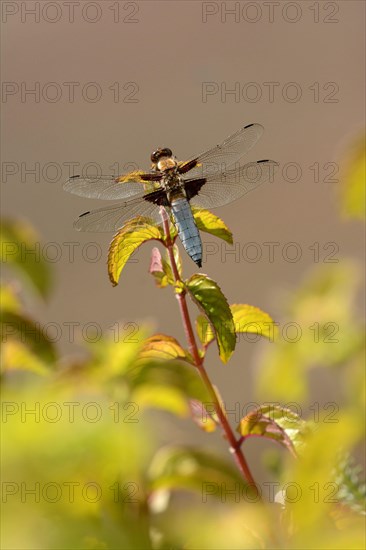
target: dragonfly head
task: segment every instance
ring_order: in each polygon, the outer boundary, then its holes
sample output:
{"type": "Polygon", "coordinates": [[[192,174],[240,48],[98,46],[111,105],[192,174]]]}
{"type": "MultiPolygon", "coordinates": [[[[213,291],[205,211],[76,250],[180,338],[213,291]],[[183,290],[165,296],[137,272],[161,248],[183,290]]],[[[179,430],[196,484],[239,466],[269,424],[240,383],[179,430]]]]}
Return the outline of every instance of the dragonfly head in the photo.
{"type": "Polygon", "coordinates": [[[152,166],[154,170],[164,171],[175,168],[177,165],[172,152],[169,148],[159,148],[153,152],[151,156],[152,166]]]}

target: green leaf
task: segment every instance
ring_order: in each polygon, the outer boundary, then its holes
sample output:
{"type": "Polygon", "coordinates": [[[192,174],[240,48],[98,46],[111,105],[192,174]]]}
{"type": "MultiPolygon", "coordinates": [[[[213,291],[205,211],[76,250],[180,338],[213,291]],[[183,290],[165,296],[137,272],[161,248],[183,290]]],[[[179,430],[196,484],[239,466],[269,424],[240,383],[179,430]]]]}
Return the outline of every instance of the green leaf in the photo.
{"type": "Polygon", "coordinates": [[[196,399],[205,402],[210,402],[210,396],[197,371],[189,364],[181,359],[171,360],[150,359],[136,361],[134,368],[130,369],[126,374],[126,378],[133,392],[140,391],[142,387],[147,388],[163,388],[171,388],[175,391],[179,391],[185,399],[187,403],[187,416],[188,414],[188,403],[190,399],[196,399]]]}
{"type": "Polygon", "coordinates": [[[256,436],[265,437],[276,441],[287,449],[296,456],[296,452],[303,444],[306,431],[306,423],[300,417],[300,416],[289,409],[275,405],[269,405],[261,406],[254,409],[243,418],[240,422],[237,430],[241,435],[245,439],[251,436],[256,436]]]}
{"type": "Polygon", "coordinates": [[[366,161],[365,154],[365,138],[364,136],[354,143],[350,152],[343,171],[342,207],[344,215],[349,218],[365,220],[366,216],[366,207],[365,184],[366,175],[365,172],[366,161]]]}
{"type": "Polygon", "coordinates": [[[177,340],[170,336],[163,334],[156,334],[146,339],[140,352],[141,358],[146,359],[152,358],[153,359],[167,359],[165,360],[180,359],[187,360],[193,364],[194,364],[188,352],[182,348],[177,340]]]}
{"type": "Polygon", "coordinates": [[[239,489],[246,486],[242,478],[236,468],[226,461],[210,453],[187,448],[171,446],[167,446],[159,450],[156,454],[151,463],[149,471],[150,485],[152,491],[166,489],[170,490],[183,489],[197,491],[201,494],[206,490],[220,498],[221,494],[220,488],[225,484],[229,487],[235,486],[239,489]]]}
{"type": "MultiPolygon", "coordinates": [[[[22,344],[22,348],[27,347],[32,354],[50,366],[56,361],[56,351],[53,343],[42,330],[40,324],[20,314],[9,311],[4,311],[1,313],[0,324],[1,340],[3,344],[10,342],[18,342],[22,344]]],[[[18,358],[22,357],[22,362],[18,364],[20,369],[27,369],[27,364],[23,360],[25,357],[24,349],[21,354],[21,349],[18,345],[18,358]]],[[[15,368],[14,362],[11,368],[15,368]]]]}
{"type": "Polygon", "coordinates": [[[164,235],[162,228],[153,224],[151,220],[139,217],[135,218],[124,225],[114,237],[109,247],[108,264],[108,273],[113,286],[117,285],[122,271],[128,260],[135,250],[145,242],[151,240],[156,240],[163,241],[164,235]]]}
{"type": "Polygon", "coordinates": [[[200,209],[192,207],[194,218],[197,226],[199,230],[209,233],[217,237],[222,239],[228,243],[233,245],[233,238],[232,233],[221,218],[213,214],[209,211],[204,209],[200,209]]]}
{"type": "Polygon", "coordinates": [[[235,333],[235,329],[231,311],[226,299],[217,283],[205,275],[201,274],[195,274],[186,282],[186,286],[190,294],[198,305],[203,311],[211,323],[215,331],[220,356],[221,360],[225,363],[229,360],[235,348],[236,338],[235,333]]]}
{"type": "Polygon", "coordinates": [[[278,328],[270,316],[266,313],[256,307],[245,304],[234,304],[230,306],[233,317],[236,333],[251,333],[266,337],[272,341],[273,341],[278,334],[278,328]]]}
{"type": "Polygon", "coordinates": [[[51,275],[49,267],[43,256],[41,244],[38,236],[32,228],[26,223],[17,221],[15,222],[6,220],[2,222],[0,227],[1,261],[15,267],[29,279],[40,295],[44,298],[48,295],[51,285],[51,275]]]}

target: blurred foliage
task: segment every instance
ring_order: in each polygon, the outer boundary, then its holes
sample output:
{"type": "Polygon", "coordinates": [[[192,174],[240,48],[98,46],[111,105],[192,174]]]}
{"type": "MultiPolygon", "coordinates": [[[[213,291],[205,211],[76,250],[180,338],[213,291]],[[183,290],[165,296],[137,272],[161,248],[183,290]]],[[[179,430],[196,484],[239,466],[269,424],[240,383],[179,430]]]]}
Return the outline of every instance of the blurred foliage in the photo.
{"type": "Polygon", "coordinates": [[[32,227],[24,222],[14,222],[10,220],[3,220],[0,225],[1,262],[10,265],[18,270],[19,274],[32,284],[42,297],[46,297],[49,293],[51,286],[51,275],[49,265],[40,252],[41,248],[41,243],[39,237],[32,227]]]}
{"type": "Polygon", "coordinates": [[[340,453],[340,454],[335,467],[335,482],[338,487],[338,495],[339,499],[353,510],[359,513],[366,515],[365,505],[366,499],[366,482],[362,479],[363,471],[362,466],[355,463],[355,459],[348,453],[340,453]]]}
{"type": "MultiPolygon", "coordinates": [[[[304,402],[309,396],[309,380],[306,374],[311,369],[322,367],[338,368],[340,373],[344,372],[346,385],[351,384],[353,389],[352,380],[346,368],[358,370],[357,377],[362,372],[365,328],[356,306],[360,283],[360,276],[355,265],[342,259],[342,265],[338,264],[317,268],[305,278],[304,282],[289,297],[284,319],[279,323],[279,337],[275,343],[265,348],[261,357],[261,367],[257,377],[258,393],[261,399],[277,399],[286,403],[291,401],[304,402]]],[[[358,383],[357,402],[362,402],[363,385],[358,383]]]]}
{"type": "MultiPolygon", "coordinates": [[[[2,428],[2,547],[9,549],[171,549],[335,548],[364,549],[364,511],[365,490],[360,470],[351,455],[363,438],[362,409],[364,404],[362,351],[363,327],[356,310],[358,275],[353,265],[317,270],[291,295],[285,317],[302,327],[302,336],[295,344],[284,340],[282,329],[265,312],[246,304],[229,305],[217,284],[205,275],[195,275],[180,286],[175,283],[167,259],[154,250],[150,271],[159,286],[175,285],[175,292],[188,291],[203,313],[196,319],[202,358],[210,342],[217,340],[222,360],[227,360],[234,349],[236,335],[250,331],[266,337],[268,343],[260,358],[258,390],[265,399],[304,400],[309,394],[307,373],[315,367],[333,369],[343,380],[344,398],[335,423],[305,421],[286,407],[267,404],[250,411],[241,421],[238,430],[243,441],[254,436],[266,437],[290,451],[276,465],[277,482],[260,486],[262,501],[243,480],[230,457],[216,456],[212,451],[174,444],[175,433],[169,434],[170,445],[160,445],[159,418],[151,410],[166,411],[182,421],[193,419],[206,434],[215,431],[219,422],[190,353],[174,337],[163,334],[150,335],[148,328],[141,328],[133,341],[101,340],[87,347],[83,359],[62,358],[23,305],[27,291],[14,282],[1,285],[2,428]]],[[[11,258],[6,244],[5,260],[31,280],[38,292],[45,296],[50,283],[48,268],[34,263],[31,257],[11,258]]],[[[13,222],[4,242],[34,242],[35,237],[13,222]]],[[[125,262],[121,249],[122,235],[114,239],[114,279],[116,283],[125,262]]],[[[210,231],[216,230],[213,219],[201,212],[201,222],[210,231]]],[[[126,234],[133,246],[142,244],[132,229],[126,234]]],[[[220,226],[221,238],[228,238],[225,228],[220,226]]],[[[178,249],[174,251],[181,272],[178,249]]],[[[146,237],[161,239],[150,232],[146,237]]]]}
{"type": "Polygon", "coordinates": [[[363,515],[353,513],[346,501],[342,499],[342,487],[339,483],[339,478],[334,474],[339,458],[339,448],[351,449],[364,438],[363,426],[354,414],[344,410],[339,413],[338,421],[333,423],[319,422],[308,436],[306,447],[299,460],[287,460],[280,477],[280,484],[282,488],[278,496],[284,507],[284,516],[292,527],[286,537],[290,548],[359,548],[364,542],[364,533],[365,519],[363,515]]]}
{"type": "Polygon", "coordinates": [[[359,139],[353,142],[349,149],[347,157],[343,160],[342,173],[342,186],[341,193],[342,213],[347,218],[360,219],[364,220],[366,217],[366,137],[362,135],[359,139]]]}

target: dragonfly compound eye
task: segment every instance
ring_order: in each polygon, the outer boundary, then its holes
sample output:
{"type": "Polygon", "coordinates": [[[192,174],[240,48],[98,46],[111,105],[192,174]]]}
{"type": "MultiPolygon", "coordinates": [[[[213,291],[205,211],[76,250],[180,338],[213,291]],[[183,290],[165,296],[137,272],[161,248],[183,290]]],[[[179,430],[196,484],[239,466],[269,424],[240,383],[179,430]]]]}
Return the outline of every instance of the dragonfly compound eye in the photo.
{"type": "Polygon", "coordinates": [[[162,157],[171,157],[172,155],[172,151],[168,148],[159,148],[151,154],[151,161],[156,164],[162,157]]]}

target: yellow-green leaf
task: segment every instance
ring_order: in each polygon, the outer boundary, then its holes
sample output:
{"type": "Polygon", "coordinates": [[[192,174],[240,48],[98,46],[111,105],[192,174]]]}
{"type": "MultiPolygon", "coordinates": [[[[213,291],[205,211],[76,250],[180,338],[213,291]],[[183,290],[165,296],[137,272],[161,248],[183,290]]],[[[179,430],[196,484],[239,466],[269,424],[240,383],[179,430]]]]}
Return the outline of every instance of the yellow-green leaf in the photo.
{"type": "Polygon", "coordinates": [[[196,320],[196,326],[197,334],[202,344],[206,347],[215,339],[215,332],[211,324],[205,315],[199,315],[196,320]]]}
{"type": "Polygon", "coordinates": [[[362,219],[366,219],[366,206],[365,185],[366,177],[365,168],[366,164],[365,149],[365,138],[364,136],[355,142],[350,152],[342,172],[342,182],[343,186],[342,193],[342,207],[344,215],[349,218],[362,219]]]}
{"type": "Polygon", "coordinates": [[[272,404],[256,407],[241,420],[237,429],[241,436],[245,439],[251,436],[258,436],[268,438],[276,441],[296,455],[295,451],[304,443],[304,435],[306,431],[306,423],[294,412],[287,408],[272,404]]]}
{"type": "Polygon", "coordinates": [[[278,329],[273,320],[269,315],[258,308],[247,304],[234,304],[230,306],[233,317],[235,329],[236,333],[251,333],[266,337],[272,342],[278,334],[278,329]]]}
{"type": "Polygon", "coordinates": [[[16,313],[20,313],[21,306],[20,302],[14,288],[10,285],[0,285],[0,311],[8,311],[16,313]]]}
{"type": "Polygon", "coordinates": [[[201,274],[195,274],[186,282],[186,286],[190,294],[198,305],[203,311],[213,326],[214,327],[221,360],[225,363],[229,360],[235,348],[236,339],[234,323],[231,311],[227,301],[225,297],[217,283],[205,275],[201,274]]]}
{"type": "Polygon", "coordinates": [[[137,406],[142,409],[149,408],[153,408],[167,411],[179,417],[188,417],[188,410],[187,398],[181,390],[171,386],[155,384],[147,384],[137,387],[133,393],[133,399],[137,406]]]}
{"type": "Polygon", "coordinates": [[[153,224],[148,218],[135,218],[124,225],[114,237],[110,245],[108,259],[108,271],[110,279],[114,287],[118,284],[119,278],[122,271],[128,260],[135,250],[145,242],[151,240],[163,240],[164,236],[162,228],[153,224]]]}
{"type": "Polygon", "coordinates": [[[182,359],[191,361],[188,352],[182,348],[177,340],[170,336],[163,334],[156,334],[145,340],[141,352],[140,351],[141,358],[164,359],[182,359]]]}
{"type": "Polygon", "coordinates": [[[193,213],[195,221],[199,230],[209,233],[217,237],[222,239],[230,244],[233,244],[233,238],[232,233],[221,218],[211,213],[210,211],[203,209],[192,208],[193,213]]]}
{"type": "Polygon", "coordinates": [[[30,347],[24,344],[21,341],[11,340],[2,344],[1,355],[1,368],[3,372],[14,370],[22,370],[32,372],[36,374],[43,375],[47,374],[49,372],[48,363],[41,359],[40,356],[31,351],[30,347]]]}
{"type": "MultiPolygon", "coordinates": [[[[50,366],[52,366],[56,359],[56,351],[53,343],[43,331],[40,323],[36,322],[25,316],[11,311],[2,311],[0,321],[1,341],[4,343],[13,341],[20,342],[29,349],[32,353],[50,366]]],[[[22,357],[26,357],[23,352],[22,357]]],[[[24,364],[20,368],[24,369],[24,364]]]]}
{"type": "Polygon", "coordinates": [[[0,228],[1,261],[13,266],[25,274],[42,297],[47,296],[51,286],[51,276],[49,266],[45,260],[42,251],[42,246],[39,237],[29,225],[23,222],[15,221],[2,221],[0,228]]]}

